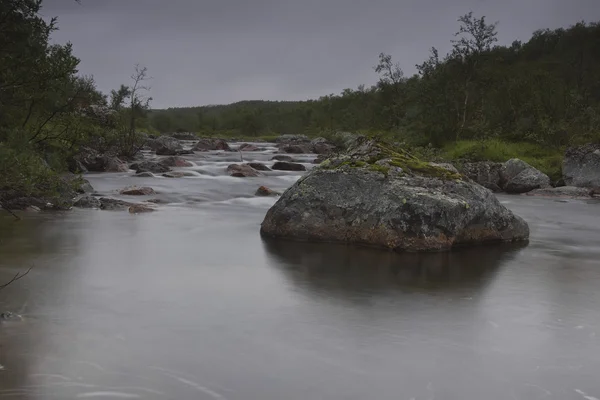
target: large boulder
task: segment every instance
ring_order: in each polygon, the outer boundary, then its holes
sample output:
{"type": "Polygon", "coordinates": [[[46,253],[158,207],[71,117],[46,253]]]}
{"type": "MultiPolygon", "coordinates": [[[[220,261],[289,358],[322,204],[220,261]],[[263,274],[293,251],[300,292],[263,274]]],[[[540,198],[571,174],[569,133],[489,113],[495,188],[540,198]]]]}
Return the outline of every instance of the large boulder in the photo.
{"type": "Polygon", "coordinates": [[[279,162],[275,162],[271,168],[274,170],[291,171],[306,171],[306,167],[304,165],[297,163],[282,161],[277,161],[279,162]]]}
{"type": "Polygon", "coordinates": [[[502,205],[491,191],[453,172],[422,162],[401,150],[373,140],[362,138],[344,155],[328,160],[308,173],[287,190],[267,213],[261,226],[261,234],[267,237],[326,242],[339,242],[373,246],[402,251],[440,251],[459,246],[493,242],[527,241],[529,234],[528,224],[502,205]]]}
{"type": "Polygon", "coordinates": [[[82,147],[77,155],[74,156],[72,160],[69,161],[69,168],[71,172],[127,172],[128,170],[126,163],[114,155],[100,153],[96,150],[88,147],[82,147]]]}
{"type": "Polygon", "coordinates": [[[508,193],[518,194],[521,193],[525,193],[535,189],[550,187],[550,178],[545,174],[531,166],[524,161],[515,158],[505,162],[500,170],[501,186],[508,193]]]}
{"type": "Polygon", "coordinates": [[[484,161],[482,162],[466,163],[461,166],[460,172],[477,183],[495,192],[502,192],[501,184],[500,171],[502,168],[502,163],[484,161]]]}
{"type": "Polygon", "coordinates": [[[160,162],[152,161],[144,161],[140,162],[131,164],[130,168],[136,171],[137,175],[142,172],[161,173],[169,172],[170,168],[160,162]]]}
{"type": "Polygon", "coordinates": [[[200,139],[194,146],[192,150],[201,152],[204,151],[216,151],[221,150],[231,152],[229,151],[233,151],[225,140],[221,139],[213,139],[208,138],[204,139],[200,139]]]}
{"type": "Polygon", "coordinates": [[[600,144],[590,144],[583,146],[570,148],[566,151],[562,169],[563,177],[565,184],[570,186],[587,187],[600,187],[600,144]]]}
{"type": "Polygon", "coordinates": [[[232,164],[227,167],[226,171],[230,176],[235,177],[256,177],[260,175],[260,173],[248,165],[244,164],[243,165],[237,164],[232,164]]]}
{"type": "Polygon", "coordinates": [[[172,156],[179,155],[183,151],[183,147],[180,141],[174,137],[168,136],[161,136],[153,141],[154,149],[157,155],[163,155],[172,156]]]}

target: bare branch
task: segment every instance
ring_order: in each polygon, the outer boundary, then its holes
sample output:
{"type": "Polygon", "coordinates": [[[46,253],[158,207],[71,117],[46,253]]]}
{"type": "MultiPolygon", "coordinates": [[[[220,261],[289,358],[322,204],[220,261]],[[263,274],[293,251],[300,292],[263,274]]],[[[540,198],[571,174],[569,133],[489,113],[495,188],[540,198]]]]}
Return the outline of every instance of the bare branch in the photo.
{"type": "Polygon", "coordinates": [[[21,218],[17,215],[0,200],[0,206],[6,211],[10,214],[17,220],[21,220],[21,218]]]}
{"type": "Polygon", "coordinates": [[[6,283],[2,285],[0,285],[0,290],[4,289],[5,288],[11,284],[21,279],[26,276],[30,272],[33,267],[29,267],[29,269],[24,273],[18,272],[11,280],[6,283]]]}

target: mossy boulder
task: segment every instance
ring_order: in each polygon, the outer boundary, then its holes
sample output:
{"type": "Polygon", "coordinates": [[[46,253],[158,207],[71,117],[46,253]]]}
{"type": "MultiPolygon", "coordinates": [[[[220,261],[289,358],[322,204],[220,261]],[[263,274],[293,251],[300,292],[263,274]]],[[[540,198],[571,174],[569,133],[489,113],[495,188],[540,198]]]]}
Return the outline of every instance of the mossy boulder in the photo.
{"type": "Polygon", "coordinates": [[[327,160],[309,172],[284,193],[266,215],[261,227],[261,234],[266,237],[325,242],[336,242],[374,246],[401,251],[443,251],[458,246],[494,242],[526,241],[530,235],[527,223],[502,205],[491,191],[453,171],[418,159],[404,150],[376,140],[362,137],[346,153],[327,160]]]}

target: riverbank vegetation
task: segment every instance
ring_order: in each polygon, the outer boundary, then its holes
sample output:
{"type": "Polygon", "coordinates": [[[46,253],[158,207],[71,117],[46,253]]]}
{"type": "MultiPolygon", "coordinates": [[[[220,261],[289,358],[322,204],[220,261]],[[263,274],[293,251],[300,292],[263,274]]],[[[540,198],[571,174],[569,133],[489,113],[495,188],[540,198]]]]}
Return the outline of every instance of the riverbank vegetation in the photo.
{"type": "Polygon", "coordinates": [[[433,47],[428,59],[417,65],[417,74],[407,77],[390,55],[382,53],[375,68],[380,78],[375,86],[344,90],[341,94],[324,96],[316,100],[292,102],[260,101],[246,101],[228,105],[152,110],[151,123],[159,132],[180,131],[198,132],[203,135],[260,136],[282,133],[302,133],[319,136],[335,131],[359,131],[375,133],[415,148],[432,147],[451,159],[466,157],[502,161],[512,157],[523,158],[554,176],[560,171],[559,159],[567,146],[600,140],[600,24],[582,22],[568,28],[538,30],[527,42],[515,41],[509,45],[497,45],[497,25],[470,13],[459,18],[457,34],[451,38],[453,49],[445,56],[433,47]]]}
{"type": "Polygon", "coordinates": [[[143,133],[194,132],[198,135],[272,140],[278,135],[287,133],[331,137],[335,131],[349,131],[377,135],[401,143],[430,158],[504,161],[517,156],[556,178],[560,175],[560,160],[566,146],[600,140],[600,25],[596,23],[579,23],[567,29],[539,30],[526,42],[516,41],[507,46],[497,45],[497,25],[470,13],[459,18],[457,35],[452,37],[452,50],[444,56],[432,47],[430,58],[417,65],[416,75],[406,77],[391,55],[382,53],[374,69],[380,78],[373,87],[363,86],[308,101],[245,101],[229,105],[150,110],[147,82],[150,77],[144,67],[136,66],[130,81],[107,95],[98,91],[92,77],[82,76],[78,70],[79,61],[70,44],[52,44],[51,35],[57,28],[57,20],[41,17],[42,0],[0,0],[0,204],[8,198],[53,196],[67,184],[62,173],[73,168],[73,158],[84,146],[125,159],[132,157],[142,144],[143,133]]]}

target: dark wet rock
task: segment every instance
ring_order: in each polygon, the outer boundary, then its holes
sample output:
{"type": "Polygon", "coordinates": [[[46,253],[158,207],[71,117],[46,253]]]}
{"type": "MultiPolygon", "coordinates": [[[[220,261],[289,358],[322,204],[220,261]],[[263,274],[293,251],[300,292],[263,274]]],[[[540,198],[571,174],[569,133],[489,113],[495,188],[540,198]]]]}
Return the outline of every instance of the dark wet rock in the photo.
{"type": "Polygon", "coordinates": [[[81,208],[101,208],[101,202],[98,198],[91,195],[84,195],[79,198],[79,199],[75,201],[74,206],[74,207],[81,208]]]}
{"type": "Polygon", "coordinates": [[[195,133],[189,132],[175,132],[177,133],[172,133],[168,135],[172,137],[179,140],[194,141],[198,139],[197,135],[195,133]]]}
{"type": "Polygon", "coordinates": [[[260,175],[258,171],[248,165],[231,164],[227,168],[227,172],[230,176],[237,177],[255,177],[260,175]]]}
{"type": "Polygon", "coordinates": [[[588,198],[592,197],[592,189],[588,188],[577,187],[571,186],[563,186],[561,187],[547,188],[539,189],[535,189],[525,194],[527,195],[534,196],[549,197],[572,198],[588,198]]]}
{"type": "Polygon", "coordinates": [[[582,187],[600,187],[600,144],[589,144],[584,146],[570,148],[566,151],[562,169],[563,177],[566,185],[582,187]]]}
{"type": "Polygon", "coordinates": [[[271,169],[264,164],[256,162],[252,162],[244,164],[247,165],[251,167],[256,170],[261,171],[271,171],[271,169]]]}
{"type": "Polygon", "coordinates": [[[244,143],[240,145],[238,149],[240,151],[249,151],[247,152],[254,151],[258,151],[262,150],[258,147],[252,144],[246,143],[244,143]]]}
{"type": "Polygon", "coordinates": [[[123,195],[138,196],[145,196],[155,194],[155,192],[153,188],[149,187],[144,187],[133,186],[122,189],[119,193],[123,195]]]}
{"type": "Polygon", "coordinates": [[[306,171],[306,167],[302,164],[283,161],[278,161],[271,167],[273,170],[292,171],[306,171]]]}
{"type": "Polygon", "coordinates": [[[170,168],[159,162],[155,161],[144,161],[135,163],[130,166],[130,168],[136,171],[136,174],[143,172],[162,173],[170,171],[170,168]]]}
{"type": "Polygon", "coordinates": [[[221,150],[229,152],[233,151],[225,140],[221,139],[216,139],[206,138],[204,139],[200,139],[194,146],[192,150],[201,152],[204,151],[216,151],[221,150]]]}
{"type": "Polygon", "coordinates": [[[403,251],[440,251],[459,246],[492,242],[519,241],[529,239],[529,229],[527,223],[502,205],[492,192],[471,181],[462,179],[461,175],[420,161],[403,151],[368,139],[362,139],[344,155],[329,160],[309,172],[284,193],[267,213],[261,227],[261,233],[266,237],[325,242],[338,242],[367,245],[403,251]]]}
{"type": "Polygon", "coordinates": [[[149,172],[145,171],[147,172],[140,172],[135,174],[134,177],[138,177],[149,178],[155,177],[155,175],[153,173],[149,172]]]}
{"type": "Polygon", "coordinates": [[[281,194],[265,186],[260,186],[255,193],[256,196],[268,197],[271,196],[278,196],[281,194]]]}
{"type": "Polygon", "coordinates": [[[13,321],[11,322],[21,321],[24,319],[21,315],[8,311],[0,313],[0,322],[6,322],[13,321]]]}
{"type": "Polygon", "coordinates": [[[273,157],[272,156],[271,160],[284,161],[290,162],[294,162],[296,161],[293,157],[286,155],[277,155],[273,157]]]}
{"type": "Polygon", "coordinates": [[[148,204],[144,204],[140,203],[141,204],[137,204],[131,205],[128,209],[129,213],[136,214],[143,213],[147,213],[151,212],[156,211],[152,206],[148,204]]]}
{"type": "Polygon", "coordinates": [[[175,156],[171,156],[160,160],[159,163],[165,166],[170,167],[192,167],[195,165],[194,164],[188,161],[183,158],[175,156]]]}
{"type": "Polygon", "coordinates": [[[88,180],[84,179],[81,179],[81,181],[80,185],[76,188],[76,192],[81,194],[86,193],[90,193],[94,192],[94,189],[88,180]]]}
{"type": "Polygon", "coordinates": [[[117,199],[104,197],[102,197],[98,200],[100,200],[100,208],[104,210],[123,210],[133,205],[133,203],[117,199]]]}
{"type": "Polygon", "coordinates": [[[502,168],[502,163],[484,161],[484,162],[465,163],[461,167],[460,172],[477,183],[495,192],[501,192],[502,190],[501,185],[500,171],[502,168]]]}
{"type": "Polygon", "coordinates": [[[520,159],[511,159],[504,163],[500,170],[501,186],[507,193],[519,194],[517,193],[525,193],[538,188],[546,188],[550,187],[550,181],[549,177],[520,159]]]}
{"type": "Polygon", "coordinates": [[[188,177],[197,176],[195,173],[187,171],[172,171],[170,172],[165,173],[161,176],[168,178],[177,178],[188,177]]]}

